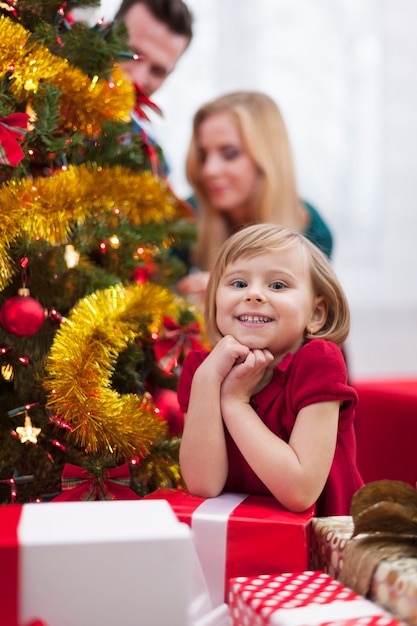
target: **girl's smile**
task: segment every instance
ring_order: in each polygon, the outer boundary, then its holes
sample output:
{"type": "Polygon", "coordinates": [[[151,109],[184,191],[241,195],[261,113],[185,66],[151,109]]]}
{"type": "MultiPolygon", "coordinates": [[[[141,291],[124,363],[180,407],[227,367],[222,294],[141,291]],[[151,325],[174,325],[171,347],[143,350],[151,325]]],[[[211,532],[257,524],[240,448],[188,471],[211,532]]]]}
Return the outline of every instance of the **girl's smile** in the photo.
{"type": "Polygon", "coordinates": [[[250,324],[262,324],[267,323],[272,321],[272,319],[268,317],[261,317],[258,315],[240,315],[238,319],[242,322],[250,324]]]}

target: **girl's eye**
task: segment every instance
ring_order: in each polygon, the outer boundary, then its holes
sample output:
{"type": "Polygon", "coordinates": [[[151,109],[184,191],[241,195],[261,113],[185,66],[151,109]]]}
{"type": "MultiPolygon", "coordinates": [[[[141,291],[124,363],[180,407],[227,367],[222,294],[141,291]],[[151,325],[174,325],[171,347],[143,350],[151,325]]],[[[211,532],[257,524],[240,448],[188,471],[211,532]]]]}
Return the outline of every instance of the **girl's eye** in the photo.
{"type": "Polygon", "coordinates": [[[283,282],[279,281],[275,281],[269,286],[274,290],[280,290],[285,288],[285,284],[283,282]]]}
{"type": "Polygon", "coordinates": [[[247,285],[245,281],[241,280],[236,280],[231,283],[231,284],[233,287],[240,288],[245,288],[247,285]]]}

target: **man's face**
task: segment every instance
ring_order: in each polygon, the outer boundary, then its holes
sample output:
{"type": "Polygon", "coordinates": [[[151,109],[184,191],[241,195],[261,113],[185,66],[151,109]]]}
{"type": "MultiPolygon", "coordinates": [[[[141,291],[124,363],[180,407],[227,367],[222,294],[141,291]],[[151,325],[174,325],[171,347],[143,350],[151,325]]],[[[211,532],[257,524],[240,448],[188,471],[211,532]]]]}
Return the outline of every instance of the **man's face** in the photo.
{"type": "Polygon", "coordinates": [[[120,63],[121,67],[128,73],[131,80],[140,86],[149,98],[163,83],[168,76],[174,69],[179,58],[185,50],[188,44],[188,38],[173,32],[155,18],[145,5],[138,3],[130,8],[124,17],[129,36],[128,41],[133,53],[139,56],[139,59],[120,63]]]}

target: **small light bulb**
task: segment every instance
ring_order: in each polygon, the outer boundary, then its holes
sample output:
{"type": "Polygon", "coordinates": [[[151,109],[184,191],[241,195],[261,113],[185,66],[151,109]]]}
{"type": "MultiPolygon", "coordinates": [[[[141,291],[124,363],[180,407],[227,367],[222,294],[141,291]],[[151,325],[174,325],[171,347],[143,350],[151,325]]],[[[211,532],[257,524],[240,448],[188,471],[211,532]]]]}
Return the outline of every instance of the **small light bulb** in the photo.
{"type": "Polygon", "coordinates": [[[76,251],[73,245],[68,244],[65,247],[64,257],[66,264],[68,268],[73,268],[77,266],[79,261],[80,256],[79,252],[76,251]]]}
{"type": "Polygon", "coordinates": [[[109,239],[109,242],[112,248],[117,249],[120,247],[120,241],[117,235],[113,234],[109,239]]]}
{"type": "Polygon", "coordinates": [[[11,364],[3,364],[1,367],[1,373],[3,377],[4,380],[9,381],[13,380],[14,376],[14,372],[13,368],[11,364]]]}

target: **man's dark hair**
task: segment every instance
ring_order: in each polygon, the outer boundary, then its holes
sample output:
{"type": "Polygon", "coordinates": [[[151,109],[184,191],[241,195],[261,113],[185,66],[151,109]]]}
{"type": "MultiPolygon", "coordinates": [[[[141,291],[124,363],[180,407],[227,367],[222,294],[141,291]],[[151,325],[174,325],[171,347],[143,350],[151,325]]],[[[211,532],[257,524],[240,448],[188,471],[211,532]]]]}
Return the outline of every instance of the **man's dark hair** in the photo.
{"type": "Polygon", "coordinates": [[[193,24],[193,15],[182,0],[123,0],[115,16],[115,21],[122,21],[130,8],[137,4],[141,4],[145,5],[153,16],[169,28],[174,33],[187,37],[190,42],[193,34],[192,28],[193,24]]]}

